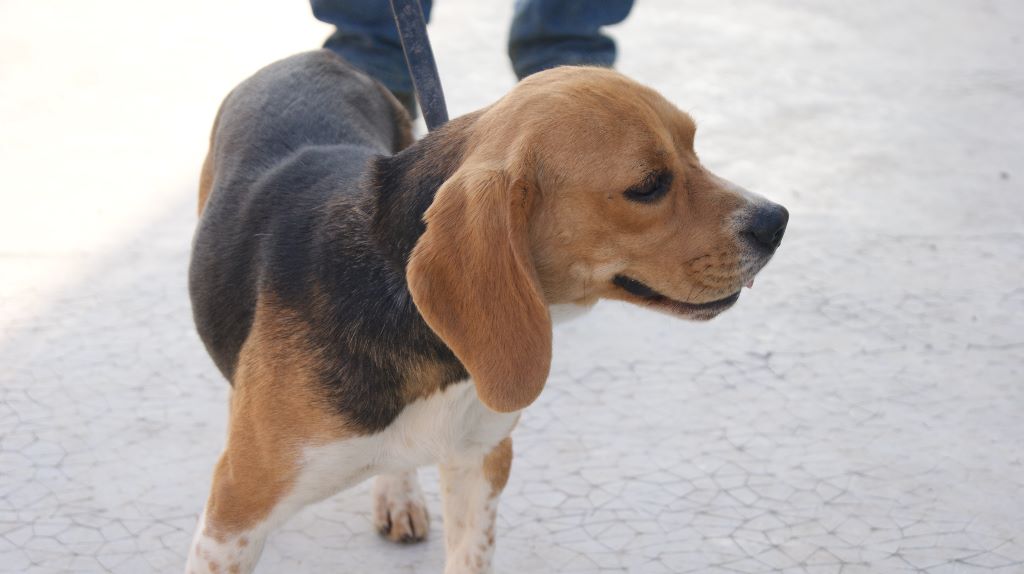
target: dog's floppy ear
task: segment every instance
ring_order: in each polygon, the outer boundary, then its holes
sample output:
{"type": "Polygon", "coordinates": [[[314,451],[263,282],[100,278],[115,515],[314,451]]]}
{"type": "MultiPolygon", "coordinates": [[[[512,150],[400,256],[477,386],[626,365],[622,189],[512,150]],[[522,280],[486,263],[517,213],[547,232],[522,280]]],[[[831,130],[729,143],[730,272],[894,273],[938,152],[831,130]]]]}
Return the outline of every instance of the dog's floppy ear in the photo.
{"type": "Polygon", "coordinates": [[[432,204],[425,214],[426,230],[415,246],[407,267],[408,284],[415,303],[428,324],[452,350],[474,379],[478,394],[483,403],[495,411],[508,412],[524,408],[535,400],[542,390],[550,369],[552,332],[550,315],[537,277],[529,247],[528,221],[533,204],[538,200],[536,192],[501,169],[464,165],[438,189],[432,204]]]}

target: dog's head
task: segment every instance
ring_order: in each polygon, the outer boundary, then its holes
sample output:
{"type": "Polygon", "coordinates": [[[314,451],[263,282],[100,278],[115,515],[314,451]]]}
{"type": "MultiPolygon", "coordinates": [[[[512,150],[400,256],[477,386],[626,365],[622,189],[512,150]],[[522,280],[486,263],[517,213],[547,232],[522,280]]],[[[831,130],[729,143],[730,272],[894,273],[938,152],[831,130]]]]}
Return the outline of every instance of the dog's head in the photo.
{"type": "Polygon", "coordinates": [[[621,299],[691,319],[708,320],[730,307],[778,247],[789,217],[785,209],[712,174],[702,166],[694,150],[694,120],[653,91],[613,71],[595,68],[556,68],[526,79],[504,98],[478,115],[469,130],[461,163],[439,190],[425,216],[427,227],[414,249],[407,268],[410,291],[425,320],[464,364],[475,381],[481,401],[498,412],[523,409],[538,396],[548,375],[551,355],[551,321],[547,305],[558,303],[592,304],[600,298],[621,299]]]}

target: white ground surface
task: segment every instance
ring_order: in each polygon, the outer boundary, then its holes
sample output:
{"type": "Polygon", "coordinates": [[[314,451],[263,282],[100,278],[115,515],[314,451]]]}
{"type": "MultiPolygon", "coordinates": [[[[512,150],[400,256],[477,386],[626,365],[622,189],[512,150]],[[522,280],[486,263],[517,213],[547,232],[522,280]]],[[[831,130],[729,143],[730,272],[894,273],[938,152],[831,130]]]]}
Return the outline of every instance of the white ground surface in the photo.
{"type": "MultiPolygon", "coordinates": [[[[648,0],[619,29],[622,71],[657,88],[699,119],[698,149],[713,170],[788,205],[794,217],[780,254],[734,310],[711,324],[690,324],[612,303],[560,331],[549,388],[515,432],[517,458],[500,513],[498,564],[500,572],[607,572],[1024,573],[1024,5],[1013,0],[796,1],[648,0]]],[[[99,2],[6,0],[0,4],[0,572],[179,572],[223,437],[226,390],[193,332],[184,283],[197,175],[215,106],[231,86],[271,59],[317,46],[328,30],[313,20],[303,2],[99,2]]],[[[367,485],[306,510],[269,541],[259,572],[439,572],[443,560],[435,471],[422,472],[436,520],[428,543],[411,547],[392,547],[373,534],[367,485]]],[[[432,30],[453,116],[488,104],[513,84],[502,46],[511,3],[439,0],[432,30]]]]}

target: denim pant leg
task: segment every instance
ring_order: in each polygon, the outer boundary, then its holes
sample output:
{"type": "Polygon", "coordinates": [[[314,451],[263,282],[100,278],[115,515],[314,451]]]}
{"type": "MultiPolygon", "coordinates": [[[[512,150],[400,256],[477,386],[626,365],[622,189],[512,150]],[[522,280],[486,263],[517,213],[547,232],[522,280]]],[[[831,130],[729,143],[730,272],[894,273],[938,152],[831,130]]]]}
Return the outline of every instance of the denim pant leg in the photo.
{"type": "MultiPolygon", "coordinates": [[[[382,83],[394,93],[411,96],[413,89],[391,8],[389,0],[311,0],[313,14],[317,19],[335,26],[336,30],[326,41],[324,46],[345,58],[350,63],[382,83]]],[[[420,0],[425,16],[429,22],[432,0],[420,0]]]]}
{"type": "Polygon", "coordinates": [[[521,79],[535,72],[561,65],[593,65],[610,67],[615,63],[616,49],[613,39],[599,32],[602,26],[618,23],[625,19],[632,7],[634,0],[516,0],[514,17],[510,33],[508,50],[515,73],[521,79]]]}

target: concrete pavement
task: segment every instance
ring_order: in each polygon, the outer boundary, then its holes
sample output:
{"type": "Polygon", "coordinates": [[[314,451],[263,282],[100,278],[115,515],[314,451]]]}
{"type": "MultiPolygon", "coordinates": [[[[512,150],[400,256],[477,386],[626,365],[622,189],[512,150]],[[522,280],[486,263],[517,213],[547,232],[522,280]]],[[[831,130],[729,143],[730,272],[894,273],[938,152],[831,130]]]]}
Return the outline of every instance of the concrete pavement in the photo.
{"type": "MultiPolygon", "coordinates": [[[[1024,563],[1024,66],[1021,62],[1024,7],[1010,0],[888,3],[650,0],[614,31],[622,51],[620,70],[658,89],[698,119],[698,151],[713,170],[788,206],[794,217],[778,256],[734,310],[709,324],[688,323],[612,303],[558,331],[552,380],[516,430],[514,471],[499,511],[497,565],[500,572],[891,573],[1022,573],[1024,563]]],[[[165,4],[10,1],[0,4],[0,404],[0,572],[179,572],[223,438],[227,390],[193,331],[184,283],[197,177],[213,112],[227,89],[276,57],[314,47],[327,33],[300,3],[187,1],[165,4]]],[[[439,572],[443,561],[436,470],[420,472],[435,520],[426,544],[398,548],[378,539],[371,526],[368,484],[303,511],[269,541],[259,572],[439,572]]],[[[438,2],[431,30],[453,117],[488,104],[513,85],[502,44],[512,3],[438,2]]]]}

